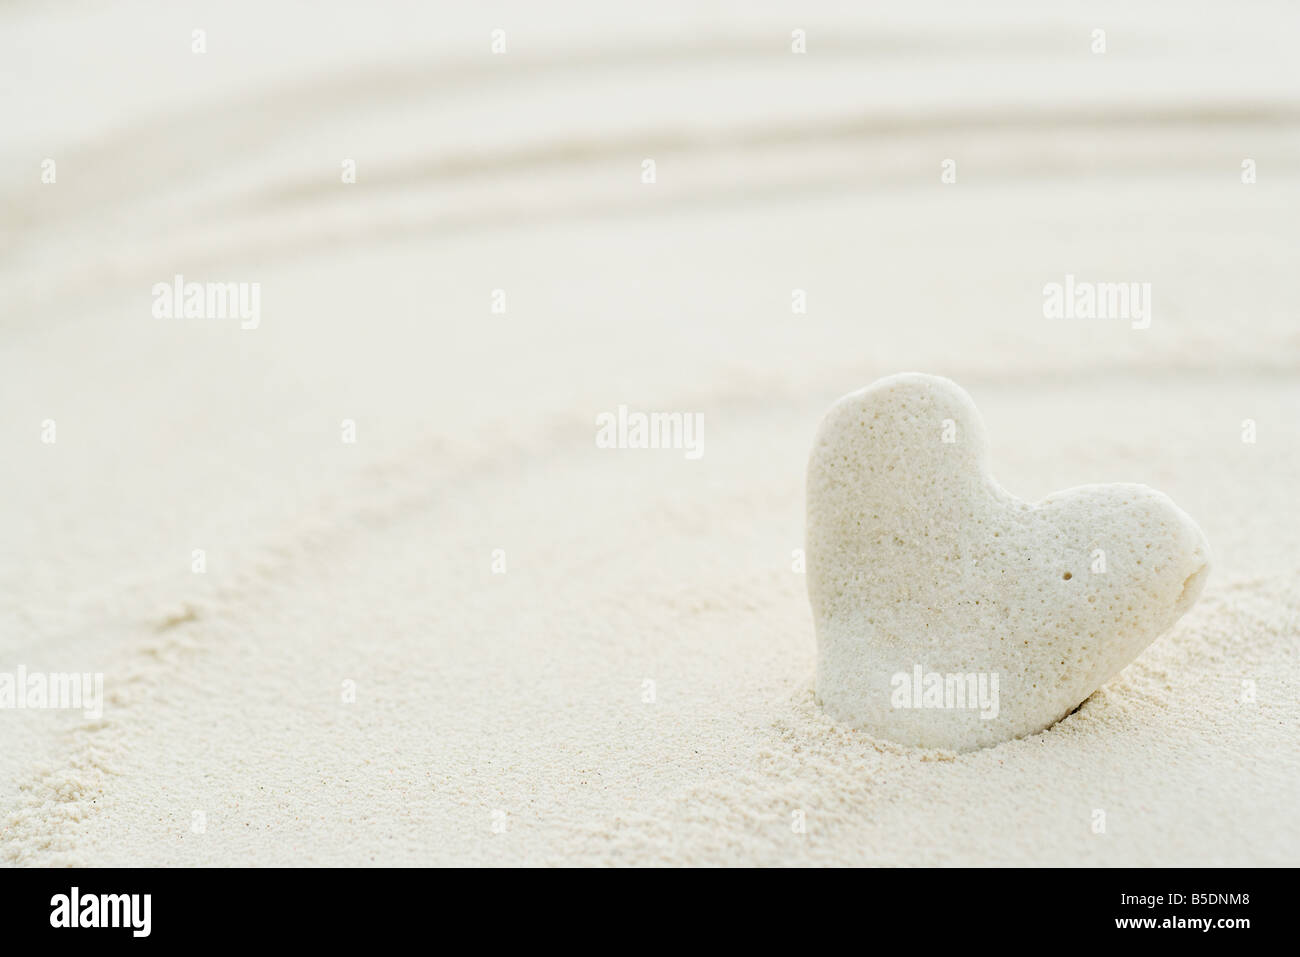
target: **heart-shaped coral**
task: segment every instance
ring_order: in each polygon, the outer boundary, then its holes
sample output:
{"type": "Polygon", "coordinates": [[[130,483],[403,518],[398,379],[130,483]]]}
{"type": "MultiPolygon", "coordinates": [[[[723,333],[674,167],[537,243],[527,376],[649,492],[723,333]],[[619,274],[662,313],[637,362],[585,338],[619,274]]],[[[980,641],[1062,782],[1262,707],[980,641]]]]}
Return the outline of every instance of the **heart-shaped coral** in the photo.
{"type": "Polygon", "coordinates": [[[810,459],[807,486],[807,574],[818,642],[817,695],[830,716],[899,743],[964,751],[1040,731],[1059,720],[1124,667],[1193,605],[1209,572],[1209,549],[1200,528],[1164,494],[1137,484],[1089,485],[1058,492],[1036,504],[1021,501],[1002,489],[990,474],[983,421],[967,393],[949,379],[902,373],[845,396],[830,409],[819,428],[810,459]]]}

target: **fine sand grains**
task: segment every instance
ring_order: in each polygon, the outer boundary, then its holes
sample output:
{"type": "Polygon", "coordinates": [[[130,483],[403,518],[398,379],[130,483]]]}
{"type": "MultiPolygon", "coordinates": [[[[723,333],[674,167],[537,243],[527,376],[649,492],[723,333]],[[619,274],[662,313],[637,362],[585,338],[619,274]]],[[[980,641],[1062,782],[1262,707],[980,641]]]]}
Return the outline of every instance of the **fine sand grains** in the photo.
{"type": "MultiPolygon", "coordinates": [[[[729,863],[1280,863],[1299,846],[1294,818],[1297,600],[1288,577],[1249,566],[1280,554],[1244,542],[1222,518],[1281,502],[1282,491],[1237,491],[1206,519],[1238,573],[1212,584],[1197,609],[1071,716],[1044,733],[964,755],[895,746],[833,722],[812,701],[814,650],[803,579],[788,562],[801,530],[800,468],[763,469],[771,454],[793,461],[825,404],[712,402],[704,414],[732,422],[687,480],[679,457],[593,459],[581,432],[560,430],[546,443],[474,458],[447,447],[382,471],[384,492],[360,507],[347,495],[267,548],[247,576],[153,618],[108,673],[119,693],[102,724],[76,729],[46,770],[25,780],[1,845],[10,863],[729,863]],[[510,567],[503,577],[459,557],[484,542],[507,542],[510,567]],[[356,703],[340,701],[342,681],[356,681],[356,703]],[[629,554],[629,536],[647,544],[629,554]]],[[[1094,390],[1035,387],[1034,404],[1018,389],[974,387],[991,422],[1035,432],[1094,390]]],[[[1113,423],[1132,395],[1112,382],[1082,445],[1039,451],[1075,469],[1113,423]]],[[[1022,449],[1008,454],[1008,466],[1038,477],[1029,494],[1057,484],[1056,473],[1022,449]]],[[[1194,508],[1214,492],[1170,477],[1165,484],[1194,508]]],[[[1170,386],[1153,417],[1199,400],[1170,386]]],[[[1188,468],[1211,469],[1216,456],[1186,445],[1188,468]]],[[[1267,416],[1297,396],[1291,389],[1256,406],[1267,416]]],[[[1125,465],[1141,469],[1155,457],[1137,449],[1125,465]]]]}
{"type": "Polygon", "coordinates": [[[1296,203],[1295,5],[1261,5],[1252,16],[1170,2],[1071,9],[1037,3],[763,6],[574,3],[473,5],[408,4],[396,19],[285,5],[229,0],[207,11],[208,54],[190,52],[191,14],[173,5],[6,5],[0,9],[0,60],[27,72],[5,85],[0,194],[0,667],[104,673],[105,713],[0,711],[0,863],[16,865],[741,864],[1280,864],[1300,855],[1296,729],[1300,724],[1295,476],[1300,473],[1294,274],[1296,203]],[[1197,606],[1071,715],[1042,733],[970,753],[903,748],[834,721],[814,705],[815,643],[805,572],[805,468],[817,424],[836,397],[905,368],[958,380],[979,403],[998,480],[1025,502],[1080,483],[1138,482],[1162,490],[1198,521],[1214,548],[1214,571],[1197,606]],[[1065,278],[1151,283],[1150,324],[1044,318],[1042,289],[1065,278]],[[155,319],[149,291],[179,274],[194,282],[260,283],[260,321],[155,319]],[[599,447],[596,417],[623,407],[703,416],[703,452],[599,447]],[[1099,21],[1114,43],[1103,57],[1087,49],[1099,21]],[[490,30],[505,26],[510,53],[490,54],[490,30]],[[788,52],[796,13],[810,52],[788,52]],[[1245,157],[1258,163],[1258,183],[1240,182],[1245,157]]]}

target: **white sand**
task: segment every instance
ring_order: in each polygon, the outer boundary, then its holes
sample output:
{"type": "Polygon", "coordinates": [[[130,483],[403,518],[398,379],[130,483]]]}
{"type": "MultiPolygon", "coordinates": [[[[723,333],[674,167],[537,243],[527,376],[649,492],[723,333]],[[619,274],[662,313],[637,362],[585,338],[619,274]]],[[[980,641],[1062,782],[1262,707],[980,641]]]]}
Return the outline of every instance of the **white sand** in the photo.
{"type": "Polygon", "coordinates": [[[239,4],[124,4],[101,13],[24,4],[0,11],[3,202],[0,238],[0,667],[104,672],[106,713],[0,710],[0,861],[16,864],[848,863],[1282,864],[1300,853],[1299,509],[1300,350],[1294,282],[1300,135],[1293,5],[1069,5],[1059,11],[1021,3],[888,14],[803,4],[640,10],[502,4],[480,13],[397,7],[385,18],[239,4]],[[790,565],[803,540],[803,469],[819,416],[838,395],[904,368],[959,380],[985,415],[1000,482],[1024,499],[1085,482],[1140,481],[1165,491],[1206,530],[1216,569],[1197,608],[1075,714],[1039,736],[960,756],[890,746],[832,724],[812,702],[814,646],[804,580],[790,565]],[[1042,286],[1065,276],[1154,284],[1153,325],[1042,319],[1042,286]],[[262,325],[152,318],[150,288],[174,275],[262,283],[262,325]],[[704,455],[595,448],[594,418],[619,406],[704,413],[704,455]],[[807,28],[810,53],[789,55],[789,30],[807,28]],[[507,28],[510,54],[487,53],[492,28],[507,28]],[[1094,26],[1106,27],[1111,53],[1087,52],[1094,26]],[[808,290],[808,316],[789,314],[794,287],[808,290]],[[938,183],[945,157],[959,159],[958,184],[938,183]],[[208,54],[188,52],[195,26],[208,29],[208,54]],[[1259,184],[1240,184],[1242,158],[1258,161],[1259,184]],[[39,183],[43,158],[58,161],[58,184],[39,183]],[[489,313],[492,289],[508,291],[507,315],[489,313]],[[657,159],[656,185],[638,182],[644,157],[657,159]],[[337,182],[347,157],[359,164],[355,186],[337,182]],[[207,550],[207,575],[190,573],[193,548],[207,550]],[[357,444],[340,442],[340,420],[357,421],[357,444]],[[57,420],[57,444],[39,442],[44,419],[57,420]]]}

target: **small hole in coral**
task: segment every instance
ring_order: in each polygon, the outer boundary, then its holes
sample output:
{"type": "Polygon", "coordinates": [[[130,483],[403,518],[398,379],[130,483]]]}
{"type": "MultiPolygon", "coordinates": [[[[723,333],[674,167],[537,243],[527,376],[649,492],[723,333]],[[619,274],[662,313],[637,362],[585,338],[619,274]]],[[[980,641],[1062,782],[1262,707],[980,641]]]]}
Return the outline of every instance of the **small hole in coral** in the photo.
{"type": "Polygon", "coordinates": [[[1072,579],[1072,573],[1068,571],[1063,573],[1063,579],[1068,581],[1072,579]]]}

